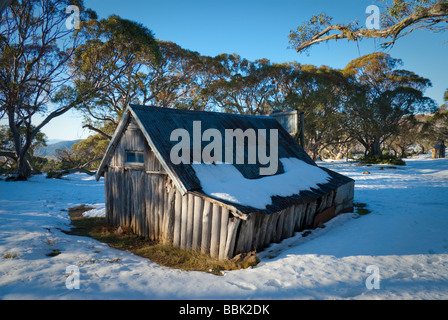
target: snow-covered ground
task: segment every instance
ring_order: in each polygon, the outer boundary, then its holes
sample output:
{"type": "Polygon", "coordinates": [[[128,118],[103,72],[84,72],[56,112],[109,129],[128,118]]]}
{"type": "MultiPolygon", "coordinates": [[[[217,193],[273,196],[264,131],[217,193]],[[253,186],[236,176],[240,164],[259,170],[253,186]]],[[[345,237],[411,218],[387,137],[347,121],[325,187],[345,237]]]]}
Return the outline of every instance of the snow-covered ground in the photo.
{"type": "Polygon", "coordinates": [[[26,182],[0,182],[0,299],[448,299],[448,159],[433,160],[423,157],[408,160],[405,168],[380,170],[380,166],[365,167],[342,161],[323,162],[319,164],[356,179],[355,201],[365,203],[372,212],[366,215],[342,214],[306,237],[300,233],[259,253],[261,261],[255,268],[225,272],[224,277],[200,272],[189,272],[166,268],[129,253],[113,249],[90,238],[67,235],[61,231],[69,228],[68,208],[83,204],[91,205],[98,209],[90,213],[97,215],[104,212],[104,184],[84,174],[71,174],[67,180],[55,180],[37,176],[26,182]],[[79,289],[67,289],[66,284],[66,269],[69,265],[79,268],[79,289]],[[366,285],[374,274],[365,271],[372,264],[379,275],[379,289],[368,289],[366,285]],[[48,255],[58,249],[61,253],[52,257],[48,255]],[[367,169],[371,174],[363,174],[367,169]]]}

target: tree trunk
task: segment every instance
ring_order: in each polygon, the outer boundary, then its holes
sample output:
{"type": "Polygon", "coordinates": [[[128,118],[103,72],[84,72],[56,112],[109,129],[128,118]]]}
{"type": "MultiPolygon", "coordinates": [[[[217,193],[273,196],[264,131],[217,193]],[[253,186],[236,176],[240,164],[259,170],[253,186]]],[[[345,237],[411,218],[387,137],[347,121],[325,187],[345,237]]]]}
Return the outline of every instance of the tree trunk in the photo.
{"type": "Polygon", "coordinates": [[[31,168],[26,158],[26,154],[22,156],[20,156],[18,157],[17,164],[17,177],[13,179],[16,181],[26,181],[31,175],[31,168]]]}
{"type": "Polygon", "coordinates": [[[376,139],[370,144],[369,149],[369,155],[373,156],[377,155],[381,156],[382,154],[381,146],[380,145],[379,140],[376,139]]]}

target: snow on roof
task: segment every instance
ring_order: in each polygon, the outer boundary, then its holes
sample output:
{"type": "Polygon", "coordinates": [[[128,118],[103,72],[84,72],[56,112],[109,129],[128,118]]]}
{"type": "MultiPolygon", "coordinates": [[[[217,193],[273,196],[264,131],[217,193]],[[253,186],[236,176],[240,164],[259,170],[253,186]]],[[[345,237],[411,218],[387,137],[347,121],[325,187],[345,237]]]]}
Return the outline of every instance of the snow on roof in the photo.
{"type": "Polygon", "coordinates": [[[271,205],[273,196],[277,196],[288,197],[313,188],[318,188],[318,184],[326,184],[331,178],[327,172],[316,166],[310,165],[303,161],[296,158],[281,158],[280,160],[284,168],[284,173],[264,177],[256,179],[246,179],[237,168],[230,164],[213,164],[197,163],[192,165],[195,172],[200,181],[204,193],[216,198],[259,209],[266,209],[266,206],[271,205]]]}

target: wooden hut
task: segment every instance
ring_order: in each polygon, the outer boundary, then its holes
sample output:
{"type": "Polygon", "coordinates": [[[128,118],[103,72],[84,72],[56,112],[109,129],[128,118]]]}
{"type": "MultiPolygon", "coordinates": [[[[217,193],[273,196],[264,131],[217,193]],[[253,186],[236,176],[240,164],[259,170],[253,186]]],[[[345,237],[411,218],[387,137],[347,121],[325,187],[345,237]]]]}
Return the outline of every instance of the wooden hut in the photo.
{"type": "MultiPolygon", "coordinates": [[[[106,219],[109,224],[128,227],[141,236],[188,250],[196,250],[218,259],[228,259],[238,254],[262,249],[273,243],[292,236],[295,232],[313,228],[341,213],[352,211],[354,187],[354,180],[329,170],[318,167],[299,145],[274,118],[262,116],[247,116],[223,113],[190,111],[146,106],[130,105],[125,111],[95,177],[104,176],[105,185],[106,219]],[[310,169],[324,172],[329,177],[323,184],[289,195],[271,195],[269,205],[258,207],[223,197],[218,193],[206,192],[194,162],[175,164],[171,160],[170,153],[177,142],[171,139],[172,131],[181,128],[193,135],[193,124],[199,120],[203,131],[212,128],[224,134],[229,129],[277,130],[278,134],[278,158],[298,161],[310,169]]],[[[260,174],[260,168],[266,164],[252,163],[227,164],[225,168],[238,171],[244,181],[255,187],[241,191],[254,200],[262,190],[256,188],[268,180],[260,174]]],[[[275,174],[270,179],[281,179],[289,175],[281,161],[275,174]]],[[[298,177],[297,183],[303,183],[307,179],[298,177]]],[[[235,181],[235,190],[242,185],[235,181]]],[[[269,149],[271,139],[265,139],[269,149]]],[[[226,179],[225,174],[215,179],[226,179]]],[[[209,164],[218,168],[220,164],[209,164]]],[[[201,147],[207,144],[202,140],[201,147]]],[[[303,178],[308,173],[303,171],[303,178]]]]}
{"type": "Polygon", "coordinates": [[[432,158],[434,159],[441,158],[445,158],[445,155],[446,147],[444,144],[444,142],[439,142],[435,144],[432,149],[432,158]]]}

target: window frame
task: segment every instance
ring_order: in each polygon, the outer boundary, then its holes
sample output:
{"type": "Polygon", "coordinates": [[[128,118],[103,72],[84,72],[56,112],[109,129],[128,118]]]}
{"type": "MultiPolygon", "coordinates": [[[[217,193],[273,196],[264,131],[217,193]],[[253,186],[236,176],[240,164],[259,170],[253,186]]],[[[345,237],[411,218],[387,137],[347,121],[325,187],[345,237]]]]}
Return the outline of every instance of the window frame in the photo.
{"type": "Polygon", "coordinates": [[[144,165],[145,161],[144,151],[130,150],[125,150],[125,164],[138,165],[144,165]],[[133,157],[134,157],[134,161],[129,161],[129,156],[130,154],[134,154],[133,157]]]}

